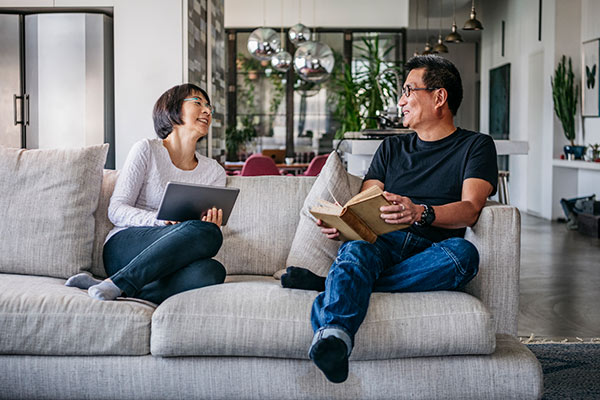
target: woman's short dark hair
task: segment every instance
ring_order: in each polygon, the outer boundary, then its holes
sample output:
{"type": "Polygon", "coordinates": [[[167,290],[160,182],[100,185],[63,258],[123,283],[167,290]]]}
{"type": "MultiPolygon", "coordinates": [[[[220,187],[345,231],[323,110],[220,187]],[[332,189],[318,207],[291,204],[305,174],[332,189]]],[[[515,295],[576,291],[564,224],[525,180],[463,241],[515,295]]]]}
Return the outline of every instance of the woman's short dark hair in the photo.
{"type": "Polygon", "coordinates": [[[458,109],[461,103],[463,96],[462,80],[459,72],[453,63],[442,57],[434,55],[421,55],[412,57],[408,60],[405,66],[407,73],[414,69],[424,68],[425,72],[423,76],[423,82],[426,87],[432,87],[445,88],[448,94],[448,106],[453,115],[456,115],[458,109]]]}
{"type": "Polygon", "coordinates": [[[159,138],[164,139],[172,132],[174,125],[184,125],[181,116],[181,112],[183,100],[188,97],[199,93],[203,95],[210,105],[210,99],[206,91],[193,84],[187,83],[175,86],[163,93],[156,102],[154,106],[153,113],[154,128],[159,138]]]}

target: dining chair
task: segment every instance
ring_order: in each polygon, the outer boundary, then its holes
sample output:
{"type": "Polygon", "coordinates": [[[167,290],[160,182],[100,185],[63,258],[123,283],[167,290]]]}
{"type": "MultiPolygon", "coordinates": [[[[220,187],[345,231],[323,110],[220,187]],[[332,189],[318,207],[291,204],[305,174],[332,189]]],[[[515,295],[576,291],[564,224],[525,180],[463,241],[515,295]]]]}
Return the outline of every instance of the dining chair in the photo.
{"type": "Polygon", "coordinates": [[[324,165],[329,155],[330,154],[326,154],[324,155],[320,155],[313,158],[309,164],[306,171],[301,175],[305,176],[317,176],[320,172],[324,165]]]}
{"type": "Polygon", "coordinates": [[[252,176],[275,175],[280,175],[280,172],[272,158],[264,156],[260,154],[253,154],[246,160],[240,174],[242,176],[252,176]]]}

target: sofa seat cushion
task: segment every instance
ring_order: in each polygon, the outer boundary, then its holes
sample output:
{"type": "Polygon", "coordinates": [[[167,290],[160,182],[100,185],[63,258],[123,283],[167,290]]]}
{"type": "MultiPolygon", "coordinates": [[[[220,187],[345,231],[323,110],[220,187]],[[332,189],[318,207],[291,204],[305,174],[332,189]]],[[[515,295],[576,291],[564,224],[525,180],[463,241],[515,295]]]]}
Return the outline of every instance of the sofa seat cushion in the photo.
{"type": "Polygon", "coordinates": [[[151,317],[155,307],[151,303],[130,299],[103,302],[90,298],[85,290],[63,286],[66,280],[53,278],[7,274],[0,274],[0,354],[45,355],[142,355],[149,354],[151,317]]]}
{"type": "MultiPolygon", "coordinates": [[[[168,299],[157,308],[152,318],[151,353],[156,356],[248,356],[305,359],[313,336],[309,319],[311,307],[317,292],[282,288],[279,282],[271,277],[245,276],[229,276],[225,283],[179,294],[168,299]]],[[[491,314],[478,299],[466,293],[444,291],[421,293],[373,293],[366,318],[355,338],[355,346],[351,358],[357,360],[390,359],[420,356],[437,356],[471,354],[491,354],[496,347],[491,314]]]]}

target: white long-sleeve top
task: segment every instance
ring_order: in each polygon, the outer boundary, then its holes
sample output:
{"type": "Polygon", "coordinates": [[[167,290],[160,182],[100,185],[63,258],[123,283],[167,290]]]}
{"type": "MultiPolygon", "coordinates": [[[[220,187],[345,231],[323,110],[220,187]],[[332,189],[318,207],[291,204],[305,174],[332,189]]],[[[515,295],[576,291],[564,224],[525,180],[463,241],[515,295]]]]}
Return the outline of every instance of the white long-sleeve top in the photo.
{"type": "Polygon", "coordinates": [[[166,186],[169,181],[219,186],[226,186],[226,174],[224,169],[215,161],[196,152],[195,154],[198,164],[194,170],[187,171],[177,168],[172,162],[168,152],[161,139],[144,139],[134,144],[130,151],[116,183],[110,202],[108,210],[108,217],[115,226],[108,234],[105,242],[118,232],[128,227],[141,226],[160,226],[165,225],[165,221],[155,219],[166,186]]]}

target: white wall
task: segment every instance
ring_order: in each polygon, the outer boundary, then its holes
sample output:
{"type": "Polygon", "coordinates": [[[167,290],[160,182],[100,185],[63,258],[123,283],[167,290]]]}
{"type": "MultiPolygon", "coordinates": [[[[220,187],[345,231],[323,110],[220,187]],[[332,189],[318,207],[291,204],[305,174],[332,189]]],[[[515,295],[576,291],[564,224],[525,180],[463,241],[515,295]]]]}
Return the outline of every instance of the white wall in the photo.
{"type": "Polygon", "coordinates": [[[409,12],[409,0],[382,0],[360,1],[336,0],[315,0],[311,1],[301,0],[225,0],[225,28],[243,28],[265,26],[277,27],[282,26],[289,27],[299,22],[309,27],[316,27],[329,28],[333,27],[398,28],[408,26],[409,12]]]}
{"type": "Polygon", "coordinates": [[[175,85],[183,83],[183,48],[184,44],[183,29],[184,10],[187,6],[187,0],[4,0],[0,0],[0,7],[112,7],[114,23],[115,117],[116,169],[121,167],[133,143],[143,138],[155,137],[152,120],[152,109],[155,101],[164,91],[175,85]]]}

